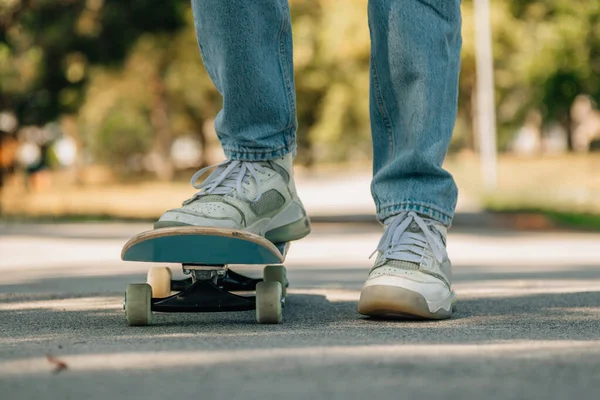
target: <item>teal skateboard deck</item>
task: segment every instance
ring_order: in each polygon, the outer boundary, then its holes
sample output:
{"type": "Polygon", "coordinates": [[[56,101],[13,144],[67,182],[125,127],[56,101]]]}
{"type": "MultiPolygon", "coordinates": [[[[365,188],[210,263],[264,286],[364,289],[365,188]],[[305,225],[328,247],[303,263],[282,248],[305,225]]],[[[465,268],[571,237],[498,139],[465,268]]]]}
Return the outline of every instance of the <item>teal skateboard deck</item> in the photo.
{"type": "Polygon", "coordinates": [[[228,229],[188,226],[190,227],[175,227],[158,229],[140,233],[129,240],[125,245],[122,252],[122,260],[127,261],[161,262],[190,264],[217,265],[240,264],[279,264],[284,262],[289,245],[284,243],[277,245],[258,235],[241,231],[228,229]]]}
{"type": "Polygon", "coordinates": [[[290,243],[274,244],[258,235],[242,231],[217,228],[185,226],[164,228],[143,232],[131,238],[123,248],[121,256],[124,261],[182,263],[183,273],[191,277],[184,279],[173,279],[171,270],[167,267],[152,267],[148,272],[146,283],[127,285],[124,307],[128,325],[150,325],[153,312],[171,313],[176,312],[215,312],[256,310],[256,320],[260,323],[281,323],[288,282],[283,264],[290,243]],[[264,264],[263,278],[251,278],[232,271],[228,266],[238,264],[264,264]],[[255,295],[239,294],[255,291],[255,295]]]}

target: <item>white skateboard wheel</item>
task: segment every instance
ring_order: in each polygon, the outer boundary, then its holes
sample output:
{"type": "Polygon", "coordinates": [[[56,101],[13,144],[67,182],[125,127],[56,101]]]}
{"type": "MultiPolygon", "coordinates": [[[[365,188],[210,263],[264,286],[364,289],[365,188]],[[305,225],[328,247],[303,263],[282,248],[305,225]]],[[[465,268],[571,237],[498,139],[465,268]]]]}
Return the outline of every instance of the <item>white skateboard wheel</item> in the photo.
{"type": "Polygon", "coordinates": [[[151,324],[152,320],[151,302],[152,294],[152,289],[149,284],[129,284],[126,289],[125,300],[125,312],[127,323],[131,326],[143,326],[151,324]]]}
{"type": "Polygon", "coordinates": [[[286,286],[287,282],[286,277],[286,268],[282,265],[267,265],[263,271],[263,282],[279,282],[282,287],[282,298],[285,299],[287,294],[286,286]]]}
{"type": "Polygon", "coordinates": [[[147,276],[147,284],[151,286],[152,290],[152,297],[157,298],[165,298],[170,296],[171,292],[171,285],[172,273],[169,267],[153,267],[148,270],[147,276]]]}
{"type": "Polygon", "coordinates": [[[259,324],[280,324],[282,321],[282,285],[278,282],[259,282],[256,287],[256,319],[259,324]]]}

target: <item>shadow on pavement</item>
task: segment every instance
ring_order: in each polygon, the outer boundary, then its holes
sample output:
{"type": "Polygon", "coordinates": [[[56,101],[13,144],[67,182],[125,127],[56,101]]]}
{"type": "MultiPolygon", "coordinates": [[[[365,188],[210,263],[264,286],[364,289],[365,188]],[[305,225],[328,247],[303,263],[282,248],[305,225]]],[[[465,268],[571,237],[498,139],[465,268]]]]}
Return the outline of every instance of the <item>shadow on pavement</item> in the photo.
{"type": "MultiPolygon", "coordinates": [[[[326,345],[417,343],[481,343],[498,340],[595,340],[600,326],[600,292],[546,293],[521,295],[476,297],[472,295],[459,300],[454,318],[446,321],[377,321],[361,317],[356,311],[356,300],[348,301],[343,298],[357,298],[358,290],[348,290],[345,281],[343,290],[331,285],[315,286],[303,285],[302,275],[318,273],[309,269],[294,272],[292,291],[284,312],[285,324],[275,326],[262,326],[254,323],[254,312],[200,314],[156,314],[154,326],[135,328],[126,326],[122,309],[122,291],[94,291],[89,288],[124,287],[126,283],[140,281],[140,275],[68,277],[43,279],[32,286],[31,282],[24,284],[28,289],[19,285],[0,285],[0,306],[4,329],[4,344],[32,339],[39,350],[49,346],[67,346],[72,342],[116,343],[173,336],[204,341],[208,338],[231,337],[245,338],[227,346],[270,348],[273,344],[267,337],[281,338],[276,342],[279,347],[326,345]],[[55,289],[53,293],[35,292],[35,287],[55,289]],[[69,293],[66,289],[88,288],[84,293],[69,293]]],[[[359,272],[334,270],[340,277],[359,272]]],[[[203,347],[221,347],[217,339],[214,343],[203,343],[203,347]]],[[[543,279],[553,279],[551,275],[546,272],[543,279]]],[[[555,279],[564,279],[562,272],[555,279]]],[[[528,279],[535,279],[535,275],[529,274],[528,279]]],[[[481,279],[490,279],[482,274],[481,279]]]]}

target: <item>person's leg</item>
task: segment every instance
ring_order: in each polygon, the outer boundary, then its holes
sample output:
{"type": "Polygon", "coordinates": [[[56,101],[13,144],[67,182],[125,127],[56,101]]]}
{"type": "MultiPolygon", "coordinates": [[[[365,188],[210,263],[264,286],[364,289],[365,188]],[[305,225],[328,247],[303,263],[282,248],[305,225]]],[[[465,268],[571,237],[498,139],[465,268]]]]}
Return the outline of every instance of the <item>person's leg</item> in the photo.
{"type": "Polygon", "coordinates": [[[306,236],[310,231],[310,222],[296,192],[293,173],[293,156],[296,148],[295,137],[296,130],[295,97],[293,71],[291,22],[287,0],[192,0],[197,37],[205,67],[223,98],[223,107],[215,120],[215,128],[227,158],[200,185],[196,182],[207,170],[201,170],[192,177],[192,184],[200,191],[183,203],[182,207],[165,212],[155,224],[155,228],[190,225],[245,230],[265,237],[274,242],[285,242],[306,236]]]}
{"type": "Polygon", "coordinates": [[[292,36],[288,0],[192,0],[197,37],[205,67],[215,85],[223,97],[223,107],[216,118],[215,129],[226,155],[230,159],[248,161],[271,160],[295,151],[296,115],[292,52],[292,36]]]}
{"type": "Polygon", "coordinates": [[[374,175],[372,191],[380,220],[404,211],[414,211],[437,220],[447,226],[451,223],[457,196],[457,189],[452,176],[441,167],[450,142],[456,116],[461,40],[460,0],[372,0],[369,4],[369,13],[372,42],[371,73],[371,118],[374,153],[374,175]]]}
{"type": "Polygon", "coordinates": [[[371,71],[371,118],[374,154],[374,174],[372,192],[377,209],[378,219],[384,223],[386,231],[378,247],[379,255],[362,294],[359,311],[368,315],[403,314],[434,318],[444,318],[450,316],[454,295],[451,289],[450,264],[445,249],[446,228],[451,224],[456,203],[457,188],[452,177],[442,166],[451,138],[456,116],[461,42],[460,0],[370,0],[369,5],[369,21],[372,44],[371,71]]]}

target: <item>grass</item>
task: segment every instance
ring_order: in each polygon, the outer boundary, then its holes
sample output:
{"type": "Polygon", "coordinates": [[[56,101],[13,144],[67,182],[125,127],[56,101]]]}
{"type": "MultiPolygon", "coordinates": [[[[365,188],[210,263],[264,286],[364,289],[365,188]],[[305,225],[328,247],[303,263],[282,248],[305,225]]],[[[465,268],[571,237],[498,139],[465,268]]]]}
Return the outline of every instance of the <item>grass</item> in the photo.
{"type": "Polygon", "coordinates": [[[572,227],[589,230],[600,231],[600,215],[581,213],[572,213],[548,210],[540,210],[540,212],[548,217],[559,225],[572,227]]]}
{"type": "Polygon", "coordinates": [[[600,215],[596,214],[561,211],[541,208],[514,208],[510,205],[500,205],[494,204],[485,208],[490,211],[502,214],[507,214],[512,216],[519,215],[539,215],[544,217],[550,221],[550,225],[559,227],[570,228],[581,230],[600,231],[600,215]]]}
{"type": "Polygon", "coordinates": [[[460,189],[478,200],[483,208],[497,213],[539,215],[545,217],[557,226],[600,231],[600,154],[587,154],[583,155],[563,155],[536,157],[522,157],[503,155],[498,158],[498,178],[497,188],[492,191],[484,190],[480,173],[480,163],[479,158],[471,155],[460,155],[449,157],[446,168],[452,172],[460,189]]]}

